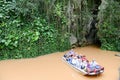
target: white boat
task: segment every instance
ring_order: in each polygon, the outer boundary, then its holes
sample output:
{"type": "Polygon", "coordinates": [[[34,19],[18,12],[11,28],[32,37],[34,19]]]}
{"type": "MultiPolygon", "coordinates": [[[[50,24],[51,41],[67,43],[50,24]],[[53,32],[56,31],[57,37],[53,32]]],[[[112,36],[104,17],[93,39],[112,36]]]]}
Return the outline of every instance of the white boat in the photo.
{"type": "Polygon", "coordinates": [[[64,55],[62,58],[66,63],[77,71],[83,74],[84,75],[96,75],[100,74],[104,72],[104,67],[103,67],[99,65],[97,66],[102,67],[98,69],[97,68],[95,72],[94,70],[89,72],[84,69],[83,69],[80,67],[73,64],[68,60],[67,59],[64,55]]]}

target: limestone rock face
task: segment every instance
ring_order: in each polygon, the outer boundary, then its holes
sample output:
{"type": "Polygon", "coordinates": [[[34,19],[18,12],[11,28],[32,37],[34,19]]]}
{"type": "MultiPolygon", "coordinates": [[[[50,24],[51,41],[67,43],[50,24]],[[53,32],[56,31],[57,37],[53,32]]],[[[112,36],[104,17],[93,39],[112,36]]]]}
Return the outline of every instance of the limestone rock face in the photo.
{"type": "Polygon", "coordinates": [[[71,34],[70,38],[69,41],[70,39],[70,44],[73,45],[77,43],[77,38],[72,34],[71,34]]]}

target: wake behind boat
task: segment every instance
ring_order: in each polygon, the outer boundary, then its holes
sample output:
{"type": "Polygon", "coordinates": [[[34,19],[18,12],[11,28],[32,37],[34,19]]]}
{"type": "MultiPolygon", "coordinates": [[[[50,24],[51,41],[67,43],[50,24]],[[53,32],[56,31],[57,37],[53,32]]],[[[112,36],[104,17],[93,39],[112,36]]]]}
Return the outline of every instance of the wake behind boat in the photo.
{"type": "Polygon", "coordinates": [[[104,72],[104,67],[100,66],[95,60],[93,60],[90,62],[85,58],[87,57],[83,55],[79,55],[72,50],[67,53],[63,55],[65,56],[62,57],[64,61],[70,65],[72,67],[78,71],[85,75],[96,75],[100,74],[104,72]]]}

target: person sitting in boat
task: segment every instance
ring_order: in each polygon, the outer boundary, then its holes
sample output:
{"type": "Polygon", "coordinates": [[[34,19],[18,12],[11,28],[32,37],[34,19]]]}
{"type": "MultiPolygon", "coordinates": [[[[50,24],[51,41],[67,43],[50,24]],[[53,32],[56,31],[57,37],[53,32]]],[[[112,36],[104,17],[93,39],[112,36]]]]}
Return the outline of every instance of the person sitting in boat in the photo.
{"type": "Polygon", "coordinates": [[[95,72],[96,73],[99,69],[100,68],[98,64],[95,60],[93,60],[89,63],[88,63],[87,67],[87,71],[88,73],[93,72],[95,72]]]}
{"type": "Polygon", "coordinates": [[[63,56],[66,58],[67,57],[71,57],[76,53],[72,50],[74,49],[71,50],[63,56]]]}
{"type": "Polygon", "coordinates": [[[76,53],[72,50],[74,49],[71,49],[68,54],[70,55],[74,55],[76,53]]]}
{"type": "Polygon", "coordinates": [[[74,56],[72,58],[72,64],[75,65],[77,64],[77,58],[78,57],[74,56]]]}
{"type": "Polygon", "coordinates": [[[80,60],[77,56],[76,63],[76,67],[80,68],[78,67],[80,67],[81,59],[80,60]]]}
{"type": "Polygon", "coordinates": [[[72,64],[72,60],[73,58],[72,57],[68,57],[68,59],[65,59],[71,64],[72,64]]]}
{"type": "Polygon", "coordinates": [[[69,57],[73,57],[71,56],[75,55],[75,52],[72,50],[74,49],[70,50],[66,55],[69,57]]]}
{"type": "Polygon", "coordinates": [[[95,67],[95,66],[99,64],[93,59],[90,63],[90,65],[95,67]]]}
{"type": "Polygon", "coordinates": [[[91,65],[95,67],[95,69],[100,70],[104,70],[104,67],[100,66],[94,59],[91,64],[93,64],[91,65]]]}
{"type": "Polygon", "coordinates": [[[80,68],[85,70],[87,66],[87,61],[85,59],[84,61],[82,60],[80,64],[80,68]]]}
{"type": "Polygon", "coordinates": [[[80,54],[76,56],[78,57],[76,58],[81,59],[82,57],[82,55],[80,54]]]}
{"type": "Polygon", "coordinates": [[[89,61],[87,60],[85,55],[82,55],[81,57],[82,61],[89,61]]]}
{"type": "Polygon", "coordinates": [[[94,71],[94,68],[91,66],[90,65],[89,61],[87,61],[87,65],[86,70],[89,74],[90,73],[94,71]]]}

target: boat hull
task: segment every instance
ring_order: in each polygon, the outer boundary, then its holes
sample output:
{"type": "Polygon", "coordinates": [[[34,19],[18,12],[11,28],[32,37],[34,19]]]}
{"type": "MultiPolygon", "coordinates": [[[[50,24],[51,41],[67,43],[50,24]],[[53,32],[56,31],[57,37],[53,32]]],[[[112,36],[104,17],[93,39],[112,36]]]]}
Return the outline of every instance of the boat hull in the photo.
{"type": "Polygon", "coordinates": [[[95,75],[96,75],[100,74],[104,72],[104,70],[100,70],[100,71],[96,73],[92,72],[94,73],[89,73],[87,72],[83,69],[81,69],[72,64],[67,61],[65,57],[62,57],[63,60],[70,66],[77,71],[81,73],[83,74],[81,75],[92,75],[90,76],[95,75]]]}

